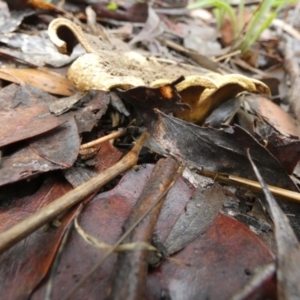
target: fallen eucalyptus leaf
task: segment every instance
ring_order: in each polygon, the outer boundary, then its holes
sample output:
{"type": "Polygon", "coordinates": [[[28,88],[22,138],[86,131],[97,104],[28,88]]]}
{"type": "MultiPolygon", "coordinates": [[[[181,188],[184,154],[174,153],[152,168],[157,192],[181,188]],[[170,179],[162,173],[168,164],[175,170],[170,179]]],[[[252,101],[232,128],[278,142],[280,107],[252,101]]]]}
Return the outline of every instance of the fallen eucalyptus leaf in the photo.
{"type": "Polygon", "coordinates": [[[234,175],[254,180],[256,179],[255,175],[247,158],[246,149],[250,148],[253,158],[259,167],[268,184],[273,185],[295,191],[299,191],[282,166],[272,154],[265,148],[252,136],[242,128],[237,126],[224,128],[224,130],[220,130],[212,128],[204,128],[167,115],[158,111],[159,118],[156,124],[148,123],[151,138],[148,147],[154,151],[165,155],[170,154],[194,167],[216,173],[220,173],[234,175]]]}
{"type": "Polygon", "coordinates": [[[169,255],[170,255],[182,249],[195,239],[211,225],[222,207],[222,205],[225,201],[225,197],[220,186],[216,183],[214,186],[206,190],[204,190],[200,187],[196,190],[192,198],[188,203],[184,214],[180,215],[180,216],[169,235],[164,243],[164,245],[169,255]]]}

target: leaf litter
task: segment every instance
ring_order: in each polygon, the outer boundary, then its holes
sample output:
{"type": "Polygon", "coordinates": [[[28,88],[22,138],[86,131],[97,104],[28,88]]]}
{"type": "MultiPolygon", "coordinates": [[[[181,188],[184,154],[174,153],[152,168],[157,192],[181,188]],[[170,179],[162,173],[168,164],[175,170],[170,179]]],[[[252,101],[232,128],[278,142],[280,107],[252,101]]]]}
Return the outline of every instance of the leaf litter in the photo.
{"type": "MultiPolygon", "coordinates": [[[[240,176],[242,180],[256,179],[245,153],[248,148],[268,184],[298,192],[297,186],[288,174],[292,174],[298,161],[298,124],[270,101],[259,101],[258,94],[270,95],[270,87],[255,78],[241,75],[246,73],[239,66],[254,71],[247,63],[252,63],[255,57],[252,52],[243,62],[240,58],[232,61],[237,71],[232,73],[231,65],[212,64],[212,56],[209,64],[202,64],[203,57],[196,57],[184,46],[192,48],[191,41],[177,34],[171,38],[165,24],[174,29],[178,22],[167,12],[161,19],[155,10],[144,4],[130,4],[128,11],[114,11],[95,3],[92,7],[97,14],[113,18],[102,21],[116,28],[114,32],[118,34],[119,22],[111,19],[136,20],[135,16],[142,16],[141,22],[147,22],[142,31],[139,24],[133,24],[128,51],[113,48],[112,40],[125,44],[109,30],[98,39],[83,32],[80,26],[91,33],[93,23],[84,24],[75,15],[70,22],[68,13],[57,6],[36,1],[30,6],[62,14],[65,18],[50,19],[40,18],[43,27],[49,23],[49,37],[61,52],[72,54],[76,39],[87,52],[72,63],[65,78],[66,70],[56,70],[58,75],[46,68],[36,70],[20,67],[20,62],[38,66],[51,62],[45,58],[29,57],[20,52],[10,55],[7,32],[1,31],[2,39],[8,43],[1,53],[10,58],[13,67],[2,69],[2,81],[5,87],[1,89],[0,105],[2,112],[12,111],[23,125],[25,120],[19,112],[40,107],[48,109],[60,116],[49,115],[58,125],[53,129],[47,121],[47,131],[29,122],[23,126],[27,136],[19,130],[2,149],[3,153],[0,177],[4,185],[27,178],[30,187],[35,181],[33,176],[53,170],[64,169],[64,176],[77,188],[98,176],[102,169],[109,170],[130,148],[133,142],[145,127],[150,131],[150,139],[146,144],[155,154],[145,148],[140,153],[140,163],[157,162],[157,155],[171,156],[190,169],[193,178],[199,179],[197,172],[211,172],[213,178],[240,176]],[[80,143],[86,143],[102,135],[128,125],[137,128],[114,141],[118,149],[108,147],[108,151],[102,151],[102,146],[91,149],[90,157],[78,156],[80,143]],[[198,66],[212,66],[214,73],[198,66]],[[245,92],[251,93],[251,101],[245,97],[245,92]],[[287,151],[294,152],[289,157],[285,155],[287,151]],[[224,68],[232,74],[225,75],[224,68]],[[165,43],[169,38],[173,43],[165,43]],[[178,44],[178,37],[183,45],[178,44]]],[[[260,272],[258,268],[274,262],[274,255],[254,232],[258,234],[249,222],[250,218],[244,218],[248,227],[219,211],[229,193],[222,188],[208,185],[196,188],[197,182],[179,178],[168,194],[157,221],[156,233],[140,233],[141,239],[153,244],[158,251],[152,252],[143,248],[132,253],[119,253],[130,258],[119,264],[120,270],[144,270],[141,274],[141,285],[132,283],[133,296],[138,295],[142,286],[146,287],[146,299],[159,299],[162,295],[175,299],[230,298],[243,288],[260,299],[270,298],[276,299],[273,286],[279,287],[279,295],[284,294],[291,281],[290,270],[276,265],[279,276],[276,281],[267,267],[260,272]],[[145,259],[138,260],[146,251],[152,264],[148,274],[145,259]],[[256,282],[249,288],[248,281],[256,282]],[[212,198],[211,193],[218,195],[212,198]]],[[[145,165],[106,185],[104,192],[90,191],[90,197],[83,197],[85,206],[78,218],[84,232],[111,245],[123,237],[122,229],[131,211],[137,209],[135,201],[148,181],[153,165],[145,165]],[[122,185],[128,176],[128,186],[124,191],[122,185]]],[[[116,257],[92,248],[71,230],[70,239],[63,247],[58,271],[51,280],[54,285],[50,293],[56,300],[65,297],[66,293],[61,287],[61,283],[79,299],[87,295],[106,298],[114,280],[124,281],[128,272],[113,274],[116,257]],[[95,284],[95,275],[102,279],[95,284]]],[[[42,285],[36,286],[48,273],[62,236],[58,232],[46,253],[51,262],[33,279],[21,273],[16,277],[25,284],[21,291],[4,286],[3,294],[26,299],[30,293],[33,300],[43,298],[46,279],[42,285]]],[[[20,38],[33,20],[20,17],[17,26],[24,32],[11,34],[11,41],[17,38],[19,48],[31,42],[29,34],[20,38]]],[[[295,233],[300,235],[297,220],[299,205],[280,201],[283,211],[288,214],[295,233]]],[[[231,203],[239,208],[246,202],[246,207],[240,215],[247,215],[253,204],[233,196],[231,203]]],[[[202,25],[195,19],[193,25],[187,20],[185,26],[197,31],[202,25]]],[[[35,231],[44,237],[31,249],[38,252],[46,236],[41,231],[35,231]]],[[[12,212],[23,200],[17,199],[7,206],[12,212]]],[[[74,56],[54,64],[61,66],[74,60],[74,56]]],[[[139,236],[138,229],[132,229],[133,242],[139,236]]],[[[1,255],[7,260],[13,259],[9,251],[1,255]]],[[[259,215],[252,214],[252,219],[260,223],[259,215]]],[[[240,189],[233,185],[231,189],[237,195],[240,189]]],[[[25,255],[20,263],[26,270],[25,255]]],[[[3,230],[0,239],[1,244],[7,231],[3,230]]],[[[32,10],[33,16],[40,16],[38,10],[32,10]]],[[[267,72],[258,70],[257,74],[264,76],[267,72]]],[[[13,132],[14,121],[7,127],[13,132]]],[[[129,296],[130,292],[125,285],[124,293],[129,296]]],[[[22,240],[11,249],[20,247],[22,240]]],[[[44,43],[37,38],[36,43],[44,43]]],[[[72,195],[73,190],[64,195],[72,195]]]]}

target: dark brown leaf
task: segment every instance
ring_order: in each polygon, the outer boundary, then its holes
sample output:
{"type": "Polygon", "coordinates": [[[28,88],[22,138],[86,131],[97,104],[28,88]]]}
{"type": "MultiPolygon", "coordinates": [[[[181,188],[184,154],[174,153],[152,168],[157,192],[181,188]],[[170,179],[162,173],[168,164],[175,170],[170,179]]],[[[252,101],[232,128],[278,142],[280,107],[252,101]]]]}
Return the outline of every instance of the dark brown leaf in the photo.
{"type": "Polygon", "coordinates": [[[11,84],[0,90],[0,110],[4,110],[11,109],[18,107],[42,106],[46,105],[48,106],[56,100],[57,98],[37,88],[30,85],[22,85],[20,86],[16,84],[11,84]]]}
{"type": "Polygon", "coordinates": [[[248,133],[238,126],[232,127],[228,127],[223,130],[219,130],[212,128],[203,128],[195,125],[164,114],[159,111],[159,120],[156,125],[151,128],[152,142],[150,148],[164,154],[169,153],[181,160],[186,162],[192,166],[200,169],[203,168],[208,171],[216,173],[223,173],[242,177],[255,180],[255,175],[247,158],[246,149],[250,149],[254,159],[269,184],[296,191],[298,190],[279,162],[261,145],[248,133]]]}
{"type": "Polygon", "coordinates": [[[239,98],[234,98],[229,100],[228,100],[223,103],[212,112],[206,119],[204,123],[205,127],[206,126],[217,128],[220,128],[221,125],[227,121],[231,121],[237,111],[240,107],[240,102],[239,98]]]}
{"type": "Polygon", "coordinates": [[[81,106],[74,111],[72,110],[65,114],[65,115],[69,117],[74,116],[77,124],[79,133],[91,131],[105,113],[107,109],[109,102],[109,98],[105,92],[95,90],[91,90],[81,101],[81,106]]]}
{"type": "Polygon", "coordinates": [[[190,107],[188,104],[179,102],[181,98],[175,86],[185,78],[181,77],[171,84],[167,84],[158,88],[140,87],[133,88],[125,91],[119,89],[115,91],[121,98],[133,106],[136,111],[139,118],[141,118],[147,122],[149,122],[156,118],[156,114],[154,113],[154,109],[157,108],[165,112],[172,112],[180,110],[189,109],[190,107]]]}
{"type": "Polygon", "coordinates": [[[0,186],[27,178],[37,174],[47,172],[51,170],[62,169],[71,167],[77,157],[79,149],[80,143],[79,137],[77,131],[77,127],[74,120],[71,120],[48,133],[41,135],[37,138],[31,140],[29,145],[17,150],[11,155],[8,157],[3,156],[2,164],[2,168],[0,168],[0,186]]]}
{"type": "Polygon", "coordinates": [[[79,167],[73,166],[64,171],[64,175],[68,181],[72,184],[73,187],[76,187],[91,178],[117,163],[123,154],[110,144],[110,142],[108,141],[100,145],[99,150],[94,158],[92,158],[92,162],[88,165],[92,165],[93,167],[92,169],[87,167],[79,167]]]}
{"type": "Polygon", "coordinates": [[[288,173],[288,174],[292,174],[296,166],[300,159],[300,140],[297,138],[293,138],[274,133],[266,139],[268,143],[267,147],[270,152],[276,157],[288,173]]]}
{"type": "Polygon", "coordinates": [[[80,139],[78,134],[77,127],[76,123],[74,119],[70,119],[69,121],[55,129],[52,132],[46,133],[41,136],[37,138],[33,138],[30,142],[30,148],[40,156],[50,162],[54,163],[62,168],[67,168],[72,166],[74,162],[77,157],[80,145],[80,139]]]}
{"type": "Polygon", "coordinates": [[[16,142],[27,139],[46,132],[60,125],[65,122],[50,114],[47,106],[36,106],[32,107],[23,107],[0,111],[0,118],[2,124],[0,128],[0,147],[16,142]]]}

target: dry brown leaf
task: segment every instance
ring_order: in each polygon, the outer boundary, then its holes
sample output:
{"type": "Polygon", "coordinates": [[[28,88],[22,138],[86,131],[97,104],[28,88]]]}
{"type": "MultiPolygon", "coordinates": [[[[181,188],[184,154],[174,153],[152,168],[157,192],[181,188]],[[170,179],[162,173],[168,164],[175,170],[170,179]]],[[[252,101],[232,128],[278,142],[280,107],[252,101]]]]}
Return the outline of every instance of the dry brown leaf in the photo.
{"type": "Polygon", "coordinates": [[[209,114],[214,109],[223,102],[245,91],[253,93],[259,93],[270,94],[269,88],[263,83],[257,80],[236,74],[227,75],[223,76],[216,73],[209,73],[205,70],[197,72],[183,68],[182,66],[165,66],[153,61],[149,62],[145,57],[135,52],[126,52],[106,50],[95,50],[95,45],[90,43],[90,37],[83,32],[80,27],[65,19],[57,19],[51,22],[48,30],[51,41],[57,46],[59,51],[67,51],[69,45],[58,36],[59,29],[67,27],[71,30],[88,53],[78,58],[71,66],[68,71],[68,77],[77,90],[85,92],[94,89],[109,91],[114,88],[120,88],[126,90],[136,87],[142,86],[157,87],[174,82],[179,76],[184,76],[187,78],[176,86],[182,97],[182,102],[187,102],[193,110],[189,111],[178,112],[177,117],[196,123],[201,123],[209,114]]]}
{"type": "Polygon", "coordinates": [[[0,72],[0,78],[8,81],[20,84],[28,84],[38,88],[46,92],[59,95],[68,96],[74,94],[74,88],[68,79],[58,73],[50,72],[46,70],[32,69],[2,69],[0,72]]]}
{"type": "Polygon", "coordinates": [[[270,100],[264,97],[257,97],[249,96],[244,99],[250,106],[252,110],[264,119],[275,128],[282,134],[285,135],[300,136],[300,128],[299,124],[296,120],[291,117],[291,115],[284,111],[281,107],[274,103],[270,100]]]}

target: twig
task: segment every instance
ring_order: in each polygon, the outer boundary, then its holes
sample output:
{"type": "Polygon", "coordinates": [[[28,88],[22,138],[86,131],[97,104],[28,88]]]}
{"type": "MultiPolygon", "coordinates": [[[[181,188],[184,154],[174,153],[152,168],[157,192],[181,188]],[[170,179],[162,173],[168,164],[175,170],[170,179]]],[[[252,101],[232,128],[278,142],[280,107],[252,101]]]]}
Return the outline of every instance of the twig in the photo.
{"type": "Polygon", "coordinates": [[[294,28],[293,27],[282,20],[278,19],[274,19],[272,22],[272,25],[280,29],[281,29],[287,33],[291,36],[299,41],[300,41],[300,33],[294,28]]]}
{"type": "Polygon", "coordinates": [[[96,176],[49,204],[4,232],[0,234],[0,254],[14,245],[39,228],[70,208],[75,204],[81,201],[94,192],[99,190],[102,186],[118,175],[134,166],[138,160],[138,154],[149,135],[147,131],[145,131],[138,140],[132,150],[123,158],[117,163],[96,176]]]}
{"type": "Polygon", "coordinates": [[[212,60],[215,62],[219,62],[226,59],[230,58],[237,55],[241,54],[241,50],[238,50],[231,52],[224,55],[218,57],[212,60]]]}
{"type": "MultiPolygon", "coordinates": [[[[209,177],[215,180],[223,182],[227,184],[234,185],[238,185],[245,188],[258,192],[263,192],[261,186],[259,182],[244,178],[232,175],[227,175],[219,174],[211,172],[204,170],[200,170],[200,173],[205,176],[209,177]]],[[[290,200],[297,202],[300,202],[300,193],[288,190],[278,187],[270,185],[267,185],[271,192],[276,196],[281,197],[285,199],[290,200]]]]}
{"type": "Polygon", "coordinates": [[[88,143],[86,143],[80,146],[80,150],[81,150],[97,146],[102,143],[106,142],[106,141],[120,137],[126,134],[127,130],[128,129],[123,128],[119,130],[105,136],[88,143]]]}

